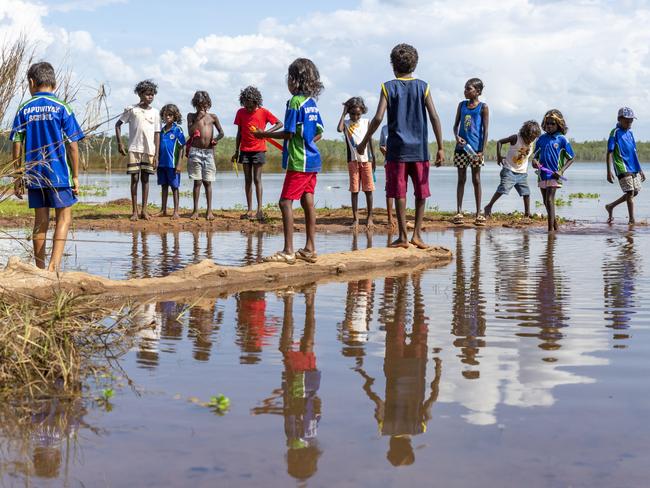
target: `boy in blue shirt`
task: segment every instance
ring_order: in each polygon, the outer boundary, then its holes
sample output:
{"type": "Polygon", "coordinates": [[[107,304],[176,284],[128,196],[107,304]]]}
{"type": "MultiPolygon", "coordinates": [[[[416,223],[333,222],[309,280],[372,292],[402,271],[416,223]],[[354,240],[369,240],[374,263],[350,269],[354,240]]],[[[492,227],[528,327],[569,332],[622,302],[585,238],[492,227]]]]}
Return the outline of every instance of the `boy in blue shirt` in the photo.
{"type": "Polygon", "coordinates": [[[35,210],[35,220],[32,239],[36,266],[45,270],[45,245],[50,216],[50,207],[55,209],[56,226],[48,271],[58,271],[72,217],[71,206],[77,202],[78,184],[78,142],[84,135],[70,107],[54,95],[56,84],[55,72],[51,64],[47,62],[34,63],[28,70],[27,75],[31,98],[20,106],[14,120],[10,138],[13,142],[12,155],[16,169],[20,169],[23,157],[25,162],[24,175],[16,177],[14,185],[14,195],[22,200],[26,185],[29,207],[35,210]]]}
{"type": "Polygon", "coordinates": [[[635,223],[633,198],[640,192],[642,182],[645,181],[645,176],[640,166],[635,143],[631,128],[634,119],[636,118],[632,109],[628,107],[621,107],[618,112],[618,124],[611,132],[608,140],[606,166],[607,170],[607,179],[608,183],[614,183],[612,167],[624,194],[619,198],[605,206],[608,213],[608,223],[613,223],[613,211],[615,207],[623,202],[627,203],[630,224],[635,223]]]}
{"type": "Polygon", "coordinates": [[[175,220],[179,218],[179,191],[180,183],[182,150],[186,143],[185,137],[181,126],[182,118],[179,110],[177,106],[173,104],[167,104],[161,109],[160,114],[161,120],[165,123],[160,132],[158,153],[159,159],[157,170],[157,183],[162,187],[161,194],[161,209],[160,216],[167,216],[167,204],[169,189],[171,186],[172,191],[174,210],[171,219],[175,220]]]}

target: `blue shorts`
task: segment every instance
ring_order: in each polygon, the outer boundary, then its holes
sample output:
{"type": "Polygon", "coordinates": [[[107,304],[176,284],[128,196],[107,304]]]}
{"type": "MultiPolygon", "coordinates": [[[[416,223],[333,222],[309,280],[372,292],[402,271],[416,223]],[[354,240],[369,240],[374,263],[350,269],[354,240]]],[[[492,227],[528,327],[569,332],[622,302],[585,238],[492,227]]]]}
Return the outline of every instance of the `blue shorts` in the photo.
{"type": "Polygon", "coordinates": [[[157,170],[157,181],[158,185],[169,185],[173,189],[178,189],[180,186],[180,173],[174,168],[170,168],[166,167],[162,168],[160,166],[157,170]]]}
{"type": "Polygon", "coordinates": [[[28,189],[28,202],[29,208],[66,208],[71,206],[77,202],[77,199],[72,190],[72,188],[45,188],[41,189],[28,189]]]}
{"type": "Polygon", "coordinates": [[[521,197],[530,195],[530,190],[527,181],[527,173],[516,173],[506,168],[502,168],[500,174],[501,180],[496,192],[505,195],[509,193],[513,186],[521,197]]]}

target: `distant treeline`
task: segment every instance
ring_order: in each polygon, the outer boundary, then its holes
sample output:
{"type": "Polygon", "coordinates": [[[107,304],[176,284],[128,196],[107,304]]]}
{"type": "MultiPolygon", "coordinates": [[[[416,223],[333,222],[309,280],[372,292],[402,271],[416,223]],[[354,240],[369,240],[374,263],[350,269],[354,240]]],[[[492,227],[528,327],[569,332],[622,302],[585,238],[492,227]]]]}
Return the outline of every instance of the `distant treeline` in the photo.
{"type": "MultiPolygon", "coordinates": [[[[82,169],[99,170],[118,170],[126,168],[126,157],[118,154],[115,136],[110,137],[89,137],[80,143],[80,151],[82,158],[82,169]]],[[[323,171],[347,171],[346,152],[344,140],[332,140],[324,139],[319,142],[318,146],[323,159],[323,171]]],[[[583,162],[604,162],[606,154],[606,140],[597,141],[571,142],[576,154],[576,160],[583,162]]],[[[216,160],[218,170],[225,171],[232,169],[230,159],[234,152],[235,139],[231,137],[226,137],[219,142],[216,148],[216,160]]],[[[270,172],[281,171],[281,152],[275,148],[269,145],[267,155],[267,163],[265,170],[270,172]]],[[[6,133],[0,135],[0,151],[3,161],[9,161],[11,149],[6,133]]],[[[650,162],[650,142],[637,142],[637,148],[640,160],[644,162],[650,162]]],[[[496,161],[496,141],[489,141],[485,154],[488,161],[496,161]]],[[[446,165],[451,165],[455,144],[451,141],[445,141],[446,165]]],[[[378,142],[374,140],[374,145],[377,155],[377,161],[381,164],[383,160],[378,148],[378,142]]],[[[431,157],[435,157],[436,146],[430,143],[431,157]]],[[[126,137],[124,146],[128,148],[126,137]]]]}

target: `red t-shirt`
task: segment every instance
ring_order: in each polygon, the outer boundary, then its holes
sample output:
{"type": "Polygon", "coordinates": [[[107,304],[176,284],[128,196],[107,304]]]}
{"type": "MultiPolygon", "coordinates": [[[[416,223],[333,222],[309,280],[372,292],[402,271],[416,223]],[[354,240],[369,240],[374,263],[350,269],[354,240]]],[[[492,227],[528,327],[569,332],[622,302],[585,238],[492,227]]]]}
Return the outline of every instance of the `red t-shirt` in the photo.
{"type": "Polygon", "coordinates": [[[266,151],[266,144],[265,140],[255,138],[249,127],[253,126],[260,130],[265,130],[267,124],[274,125],[279,121],[272,113],[263,107],[258,107],[255,111],[251,113],[244,108],[239,109],[234,120],[234,124],[240,127],[241,133],[240,151],[251,152],[262,152],[266,151]]]}

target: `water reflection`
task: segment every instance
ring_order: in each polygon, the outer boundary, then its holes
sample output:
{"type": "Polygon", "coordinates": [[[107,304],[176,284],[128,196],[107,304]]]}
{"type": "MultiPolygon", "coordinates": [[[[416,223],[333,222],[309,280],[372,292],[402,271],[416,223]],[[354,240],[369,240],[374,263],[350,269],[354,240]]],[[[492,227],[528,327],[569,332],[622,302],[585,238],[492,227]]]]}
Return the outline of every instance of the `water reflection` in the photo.
{"type": "Polygon", "coordinates": [[[287,450],[286,454],[287,472],[293,477],[300,480],[308,479],[316,473],[318,462],[322,452],[317,439],[318,427],[321,417],[322,406],[318,391],[320,386],[321,374],[317,367],[314,351],[315,321],[314,311],[315,285],[303,289],[305,308],[305,321],[298,348],[294,347],[294,327],[293,308],[295,295],[292,290],[283,293],[283,310],[282,329],[278,348],[282,354],[284,367],[282,374],[282,387],[274,391],[273,395],[263,400],[261,406],[252,409],[252,414],[272,414],[283,415],[287,450]]]}
{"type": "Polygon", "coordinates": [[[421,286],[421,275],[417,273],[410,277],[412,284],[412,300],[408,295],[409,276],[386,279],[383,299],[390,301],[382,303],[382,310],[392,311],[385,319],[386,340],[384,362],[385,388],[384,399],[372,389],[376,380],[364,369],[362,356],[358,358],[356,370],[364,379],[363,391],[375,405],[374,415],[381,435],[390,437],[386,459],[394,466],[411,465],[415,460],[415,454],[411,442],[411,438],[426,431],[427,422],[431,417],[431,407],[438,397],[443,362],[438,357],[434,358],[435,377],[431,383],[427,395],[426,373],[428,346],[428,319],[426,315],[421,286]],[[412,320],[409,320],[409,304],[412,312],[412,320]]]}
{"type": "Polygon", "coordinates": [[[339,337],[343,344],[342,352],[344,357],[356,357],[364,355],[364,346],[368,339],[368,334],[372,320],[372,316],[374,297],[374,282],[368,279],[348,282],[345,303],[345,313],[343,321],[339,325],[339,337]]]}
{"type": "Polygon", "coordinates": [[[240,359],[240,363],[245,364],[255,364],[261,361],[261,353],[264,346],[270,345],[270,338],[276,335],[278,330],[277,324],[266,318],[266,301],[265,292],[261,291],[248,291],[239,293],[236,297],[237,317],[236,331],[237,333],[236,343],[240,348],[241,352],[240,359]]]}
{"type": "Polygon", "coordinates": [[[188,337],[193,341],[193,359],[200,361],[209,361],[210,355],[213,343],[213,335],[217,334],[223,322],[223,310],[218,309],[214,299],[201,299],[191,305],[188,314],[188,337]]]}

